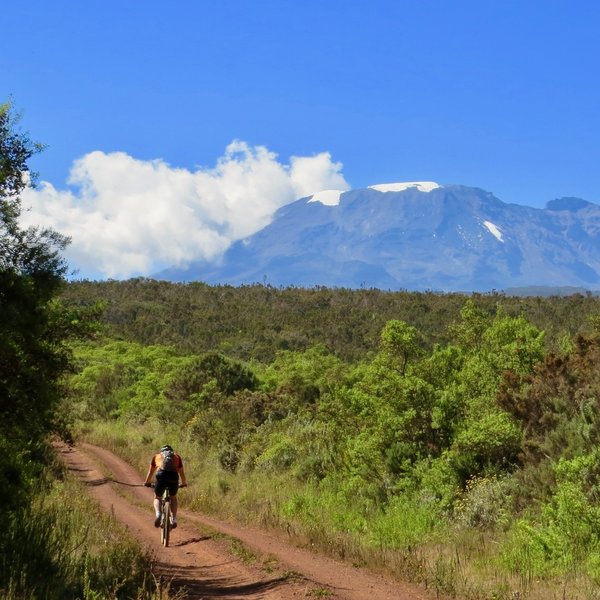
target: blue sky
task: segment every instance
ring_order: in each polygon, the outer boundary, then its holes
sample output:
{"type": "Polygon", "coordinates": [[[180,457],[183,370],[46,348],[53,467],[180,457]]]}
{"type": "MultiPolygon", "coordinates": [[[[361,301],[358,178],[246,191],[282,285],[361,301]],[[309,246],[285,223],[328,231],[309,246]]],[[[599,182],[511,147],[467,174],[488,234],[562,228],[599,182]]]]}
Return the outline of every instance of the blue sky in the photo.
{"type": "Polygon", "coordinates": [[[276,207],[319,185],[357,188],[380,183],[423,180],[470,185],[490,190],[502,200],[539,207],[557,196],[578,196],[600,204],[600,84],[598,78],[600,2],[519,1],[255,0],[101,1],[31,0],[3,5],[0,44],[1,101],[10,98],[22,116],[21,126],[48,148],[32,162],[44,185],[36,198],[27,198],[40,221],[66,230],[73,239],[72,260],[85,276],[128,276],[196,257],[217,257],[231,241],[266,223],[276,207]],[[202,236],[183,247],[164,252],[177,236],[178,222],[167,223],[171,238],[153,239],[166,213],[191,212],[201,221],[202,236]],[[145,201],[167,203],[125,248],[120,240],[145,201]],[[103,264],[94,264],[92,242],[114,249],[103,264]],[[116,218],[114,235],[91,239],[89,231],[111,227],[116,218]],[[175,199],[183,186],[196,200],[180,206],[175,199]],[[150,201],[149,180],[165,192],[150,201]],[[115,215],[128,197],[135,198],[123,214],[115,215]],[[120,271],[114,266],[131,253],[131,261],[120,271]],[[243,197],[243,188],[255,194],[249,202],[243,197]],[[78,236],[87,236],[88,248],[78,236]]]}

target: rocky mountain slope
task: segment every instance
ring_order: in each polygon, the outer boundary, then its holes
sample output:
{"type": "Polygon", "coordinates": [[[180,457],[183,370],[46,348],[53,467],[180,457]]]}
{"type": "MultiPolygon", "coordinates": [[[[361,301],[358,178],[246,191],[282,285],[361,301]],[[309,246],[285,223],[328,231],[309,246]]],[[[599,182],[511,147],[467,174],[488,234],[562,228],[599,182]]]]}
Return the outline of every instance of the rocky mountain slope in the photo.
{"type": "Polygon", "coordinates": [[[528,286],[572,286],[593,290],[600,290],[600,206],[578,198],[564,198],[551,201],[542,209],[506,203],[481,189],[457,185],[437,185],[433,181],[382,185],[342,192],[330,190],[294,202],[279,209],[268,226],[255,234],[232,245],[218,264],[196,262],[183,269],[168,269],[156,277],[176,281],[201,280],[212,284],[223,283],[238,285],[258,282],[278,286],[372,287],[389,290],[486,291],[528,286]]]}

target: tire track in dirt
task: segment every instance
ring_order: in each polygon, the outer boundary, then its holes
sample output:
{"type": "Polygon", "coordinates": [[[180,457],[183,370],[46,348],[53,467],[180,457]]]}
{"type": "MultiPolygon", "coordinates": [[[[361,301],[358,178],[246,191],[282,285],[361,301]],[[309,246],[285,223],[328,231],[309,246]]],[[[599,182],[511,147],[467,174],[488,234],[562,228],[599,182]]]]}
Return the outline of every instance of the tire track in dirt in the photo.
{"type": "Polygon", "coordinates": [[[222,521],[191,511],[179,509],[179,527],[174,531],[171,545],[167,548],[161,547],[158,530],[153,525],[152,493],[141,485],[142,476],[130,465],[105,449],[88,444],[69,446],[57,444],[57,451],[67,467],[87,485],[91,494],[105,510],[112,512],[156,558],[155,571],[162,581],[169,582],[172,590],[187,589],[189,599],[208,600],[225,597],[234,600],[288,600],[318,596],[341,600],[426,600],[432,597],[419,589],[289,544],[280,536],[254,528],[222,521]],[[223,535],[239,540],[251,552],[265,560],[248,564],[230,552],[230,542],[223,535]]]}

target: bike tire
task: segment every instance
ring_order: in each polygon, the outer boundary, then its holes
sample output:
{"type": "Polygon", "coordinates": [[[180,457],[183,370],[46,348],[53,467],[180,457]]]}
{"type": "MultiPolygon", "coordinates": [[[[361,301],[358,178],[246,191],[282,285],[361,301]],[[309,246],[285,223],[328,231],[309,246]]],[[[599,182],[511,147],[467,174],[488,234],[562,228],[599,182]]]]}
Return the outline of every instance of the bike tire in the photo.
{"type": "Polygon", "coordinates": [[[161,542],[164,547],[168,547],[171,525],[170,523],[171,519],[170,502],[165,502],[163,510],[163,520],[161,524],[161,542]]]}

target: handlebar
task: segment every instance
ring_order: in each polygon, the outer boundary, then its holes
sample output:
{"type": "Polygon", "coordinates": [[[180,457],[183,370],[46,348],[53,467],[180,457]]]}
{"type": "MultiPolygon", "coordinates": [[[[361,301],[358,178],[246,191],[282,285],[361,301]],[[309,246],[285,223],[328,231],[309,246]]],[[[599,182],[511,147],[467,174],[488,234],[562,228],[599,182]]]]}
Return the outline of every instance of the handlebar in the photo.
{"type": "MultiPolygon", "coordinates": [[[[154,483],[145,483],[143,484],[145,487],[154,488],[156,484],[154,483]]],[[[188,484],[186,483],[184,484],[179,484],[178,487],[181,488],[188,487],[188,484]]]]}

